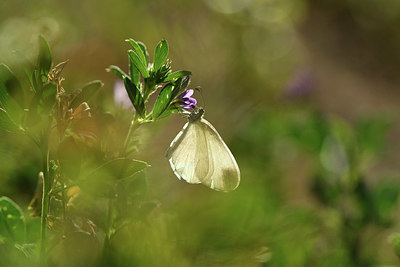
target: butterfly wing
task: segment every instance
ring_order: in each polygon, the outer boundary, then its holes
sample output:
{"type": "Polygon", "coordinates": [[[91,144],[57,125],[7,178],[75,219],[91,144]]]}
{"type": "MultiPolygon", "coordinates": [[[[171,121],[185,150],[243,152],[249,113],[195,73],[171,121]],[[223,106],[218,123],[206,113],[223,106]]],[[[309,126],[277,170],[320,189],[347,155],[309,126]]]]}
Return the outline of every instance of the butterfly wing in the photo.
{"type": "MultiPolygon", "coordinates": [[[[221,137],[213,126],[205,119],[202,118],[199,120],[192,123],[199,125],[202,129],[201,133],[204,135],[204,141],[202,142],[202,147],[199,147],[200,151],[197,152],[197,156],[201,159],[197,165],[195,171],[195,175],[202,183],[215,190],[228,191],[233,190],[240,184],[240,173],[239,168],[235,159],[231,152],[221,137]]],[[[201,138],[199,136],[197,140],[201,138]]]]}
{"type": "Polygon", "coordinates": [[[167,151],[167,157],[169,160],[170,165],[175,174],[179,179],[183,179],[189,183],[197,184],[202,182],[195,175],[195,168],[197,164],[198,158],[196,157],[197,147],[197,135],[199,132],[198,126],[188,122],[185,125],[182,130],[175,138],[171,143],[170,147],[167,151]]]}
{"type": "Polygon", "coordinates": [[[172,142],[167,152],[170,164],[175,174],[179,179],[183,179],[190,183],[202,183],[211,188],[216,190],[229,191],[234,189],[239,185],[240,179],[240,172],[236,161],[228,148],[214,127],[208,121],[201,119],[187,123],[182,130],[172,142]]]}

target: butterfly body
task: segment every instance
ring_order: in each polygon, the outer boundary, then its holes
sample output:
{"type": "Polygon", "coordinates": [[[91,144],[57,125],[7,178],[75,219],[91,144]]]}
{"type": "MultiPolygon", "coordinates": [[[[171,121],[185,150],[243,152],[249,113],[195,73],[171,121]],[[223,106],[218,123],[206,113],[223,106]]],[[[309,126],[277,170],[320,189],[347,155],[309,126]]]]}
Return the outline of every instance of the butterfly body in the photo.
{"type": "Polygon", "coordinates": [[[196,184],[201,183],[213,189],[221,191],[230,191],[235,189],[240,183],[240,172],[235,159],[221,137],[213,126],[206,120],[202,116],[205,111],[201,110],[197,113],[193,113],[181,131],[172,142],[167,152],[167,156],[169,160],[171,167],[178,178],[184,180],[189,183],[196,184]]]}

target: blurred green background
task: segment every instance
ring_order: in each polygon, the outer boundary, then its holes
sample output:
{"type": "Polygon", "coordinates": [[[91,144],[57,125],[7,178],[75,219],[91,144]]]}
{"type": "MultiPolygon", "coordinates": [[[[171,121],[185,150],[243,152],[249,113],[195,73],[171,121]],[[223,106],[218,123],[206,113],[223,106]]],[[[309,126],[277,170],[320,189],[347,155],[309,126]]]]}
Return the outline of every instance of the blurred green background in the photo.
{"type": "MultiPolygon", "coordinates": [[[[143,221],[127,226],[115,236],[116,266],[350,266],[395,265],[399,263],[390,239],[391,234],[399,230],[400,217],[397,203],[400,173],[399,167],[400,151],[398,114],[400,110],[399,78],[400,60],[400,2],[396,0],[345,0],[273,0],[135,1],[117,0],[78,1],[2,0],[0,4],[0,61],[16,67],[24,54],[28,59],[37,57],[37,34],[45,34],[51,45],[55,62],[70,60],[63,72],[65,88],[77,88],[94,79],[101,79],[105,85],[91,104],[113,112],[113,93],[116,77],[104,70],[111,64],[121,66],[127,71],[129,45],[123,40],[130,38],[144,42],[152,55],[159,40],[168,39],[173,70],[186,69],[193,72],[191,87],[202,86],[202,91],[195,96],[206,111],[205,117],[215,126],[236,157],[241,171],[242,182],[238,189],[229,193],[216,192],[200,185],[190,185],[176,179],[164,155],[170,143],[186,121],[182,116],[176,115],[141,130],[138,158],[152,165],[147,171],[148,191],[145,199],[159,203],[143,221]]],[[[0,193],[14,199],[25,211],[34,193],[37,176],[41,165],[39,152],[12,135],[2,131],[0,135],[0,193]]]]}

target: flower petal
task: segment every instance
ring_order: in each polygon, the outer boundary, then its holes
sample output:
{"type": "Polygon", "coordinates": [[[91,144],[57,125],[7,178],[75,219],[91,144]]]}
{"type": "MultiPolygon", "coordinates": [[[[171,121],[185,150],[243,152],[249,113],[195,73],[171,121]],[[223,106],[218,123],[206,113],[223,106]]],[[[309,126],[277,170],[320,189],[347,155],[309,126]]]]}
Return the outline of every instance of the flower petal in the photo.
{"type": "Polygon", "coordinates": [[[182,108],[186,110],[190,110],[195,109],[195,105],[189,104],[191,105],[183,105],[182,108]]]}
{"type": "Polygon", "coordinates": [[[188,98],[193,95],[194,91],[193,89],[190,89],[185,91],[176,98],[184,99],[182,98],[188,98]]]}
{"type": "Polygon", "coordinates": [[[197,100],[193,98],[187,98],[189,99],[185,100],[185,103],[190,104],[188,103],[195,105],[197,104],[197,100]]]}

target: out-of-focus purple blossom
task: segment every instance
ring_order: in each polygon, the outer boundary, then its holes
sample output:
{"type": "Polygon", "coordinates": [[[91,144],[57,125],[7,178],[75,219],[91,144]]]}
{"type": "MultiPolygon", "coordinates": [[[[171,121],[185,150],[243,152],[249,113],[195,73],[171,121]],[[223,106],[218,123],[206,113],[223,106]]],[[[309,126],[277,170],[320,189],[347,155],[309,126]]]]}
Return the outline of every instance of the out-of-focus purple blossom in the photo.
{"type": "Polygon", "coordinates": [[[307,69],[299,69],[293,76],[284,90],[284,95],[289,98],[298,98],[306,96],[311,93],[315,86],[315,77],[311,71],[307,69]]]}
{"type": "Polygon", "coordinates": [[[114,100],[116,104],[126,109],[131,109],[133,106],[129,97],[126,91],[124,84],[121,80],[117,80],[114,85],[114,100]]]}
{"type": "Polygon", "coordinates": [[[176,103],[178,103],[181,107],[182,108],[186,110],[192,110],[196,108],[197,100],[191,97],[193,95],[194,91],[193,89],[190,89],[185,91],[176,98],[176,103]]]}

